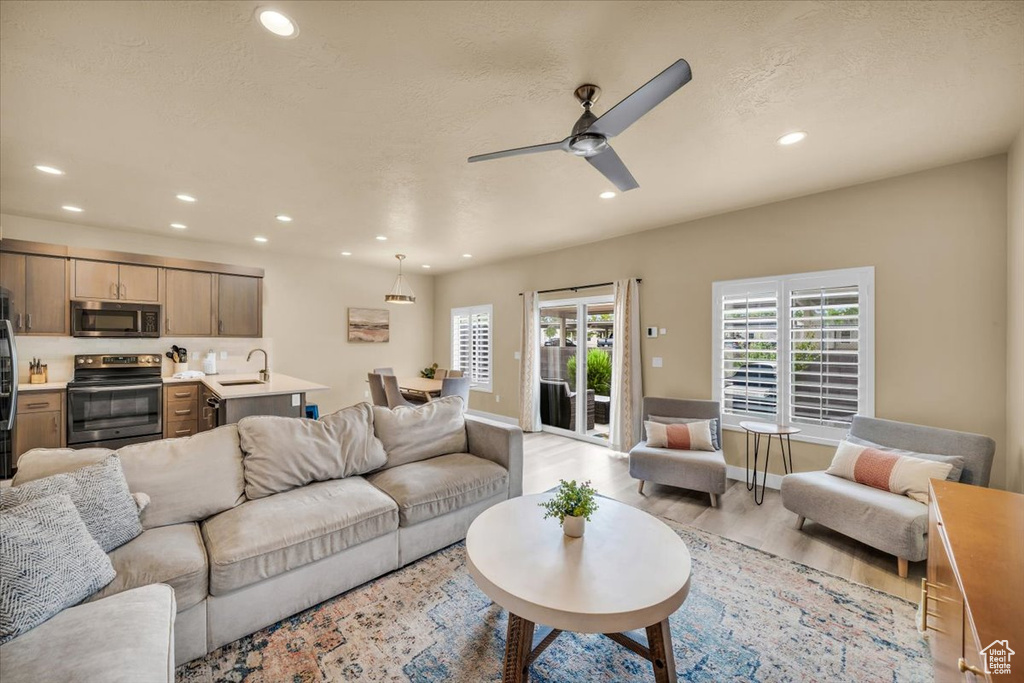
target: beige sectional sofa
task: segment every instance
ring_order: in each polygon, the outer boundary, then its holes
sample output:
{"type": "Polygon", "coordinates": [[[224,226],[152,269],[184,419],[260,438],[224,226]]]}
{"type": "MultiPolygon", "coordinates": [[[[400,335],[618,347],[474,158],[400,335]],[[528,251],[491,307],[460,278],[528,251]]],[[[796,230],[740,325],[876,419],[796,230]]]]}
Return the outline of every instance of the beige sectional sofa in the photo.
{"type": "MultiPolygon", "coordinates": [[[[382,409],[360,408],[369,425],[342,424],[341,434],[347,447],[370,434],[370,449],[393,443],[386,463],[363,475],[317,481],[253,499],[247,495],[247,461],[251,455],[254,481],[257,467],[279,467],[278,480],[304,477],[302,458],[277,441],[271,454],[280,451],[278,464],[243,451],[237,424],[192,436],[124,447],[117,452],[131,491],[146,493],[152,501],[142,514],[143,534],[109,554],[118,576],[92,599],[98,607],[151,583],[172,586],[177,617],[172,614],[174,661],[179,665],[464,538],[470,522],[487,507],[522,493],[522,433],[518,428],[462,415],[460,402],[458,419],[447,413],[444,439],[434,438],[429,424],[395,423],[388,412],[390,434],[377,433],[384,421],[372,417],[382,409]],[[437,449],[457,448],[457,452],[431,453],[437,449]]],[[[34,632],[50,628],[49,645],[61,639],[61,623],[66,614],[92,609],[89,603],[72,608],[0,648],[0,672],[7,681],[30,680],[50,669],[32,670],[32,649],[42,646],[34,632]]],[[[36,450],[22,456],[14,484],[91,464],[110,454],[104,449],[80,450],[36,450]]],[[[297,432],[295,450],[304,453],[320,447],[297,432]]],[[[95,648],[104,649],[108,642],[100,635],[95,648]]]]}

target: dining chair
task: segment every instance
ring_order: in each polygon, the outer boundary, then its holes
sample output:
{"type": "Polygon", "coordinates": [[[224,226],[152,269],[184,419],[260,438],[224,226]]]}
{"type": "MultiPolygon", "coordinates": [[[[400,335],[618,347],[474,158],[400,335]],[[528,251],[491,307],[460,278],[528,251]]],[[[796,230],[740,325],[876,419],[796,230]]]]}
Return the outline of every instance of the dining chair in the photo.
{"type": "Polygon", "coordinates": [[[383,367],[381,368],[375,368],[373,371],[374,374],[383,375],[395,375],[393,368],[389,367],[383,367]]]}
{"type": "Polygon", "coordinates": [[[442,380],[449,375],[449,371],[446,369],[435,369],[433,379],[438,380],[442,380]]]}
{"type": "Polygon", "coordinates": [[[406,400],[403,395],[399,386],[397,377],[393,375],[380,375],[386,395],[387,403],[388,407],[392,409],[399,406],[416,406],[421,404],[406,400]]]}
{"type": "Polygon", "coordinates": [[[460,378],[464,376],[463,370],[456,370],[454,369],[447,372],[447,377],[452,378],[460,378]]]}
{"type": "Polygon", "coordinates": [[[448,377],[442,380],[442,386],[440,394],[441,397],[452,396],[462,396],[464,403],[464,411],[468,409],[470,386],[470,378],[463,377],[457,378],[448,377]]]}
{"type": "Polygon", "coordinates": [[[375,373],[368,373],[368,382],[372,401],[374,405],[388,407],[388,402],[381,374],[375,373]]]}

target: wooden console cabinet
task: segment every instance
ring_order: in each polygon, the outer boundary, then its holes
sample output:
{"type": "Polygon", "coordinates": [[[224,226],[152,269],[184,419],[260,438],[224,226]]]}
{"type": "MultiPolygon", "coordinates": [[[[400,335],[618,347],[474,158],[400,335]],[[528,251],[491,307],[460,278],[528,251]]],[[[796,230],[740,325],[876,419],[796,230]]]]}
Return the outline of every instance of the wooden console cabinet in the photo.
{"type": "Polygon", "coordinates": [[[952,482],[931,480],[930,492],[927,578],[922,581],[920,625],[928,633],[937,683],[967,683],[1024,681],[1024,495],[952,482]],[[1009,656],[1010,673],[996,673],[994,664],[986,669],[987,652],[1007,648],[1019,654],[1009,656]]]}

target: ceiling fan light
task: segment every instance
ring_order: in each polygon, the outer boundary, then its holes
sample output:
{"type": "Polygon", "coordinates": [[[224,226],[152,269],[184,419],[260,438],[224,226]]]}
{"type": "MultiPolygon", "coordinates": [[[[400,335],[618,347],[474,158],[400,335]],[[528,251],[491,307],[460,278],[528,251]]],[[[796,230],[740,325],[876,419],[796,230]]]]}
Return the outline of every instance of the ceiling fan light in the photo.
{"type": "Polygon", "coordinates": [[[399,272],[395,282],[389,293],[385,295],[384,299],[386,303],[401,304],[414,304],[416,299],[412,290],[405,281],[402,271],[402,261],[407,257],[402,254],[398,254],[394,257],[399,261],[399,272]]]}

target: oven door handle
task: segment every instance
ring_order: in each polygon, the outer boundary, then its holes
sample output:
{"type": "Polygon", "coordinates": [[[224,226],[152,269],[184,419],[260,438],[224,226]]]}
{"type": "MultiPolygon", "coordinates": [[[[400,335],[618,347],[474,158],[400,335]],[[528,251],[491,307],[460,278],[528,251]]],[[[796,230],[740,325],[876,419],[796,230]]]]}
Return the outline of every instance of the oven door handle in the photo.
{"type": "Polygon", "coordinates": [[[152,384],[122,385],[97,387],[75,387],[68,389],[69,392],[80,393],[95,393],[116,391],[125,390],[150,389],[160,388],[163,384],[157,384],[152,384]]]}

